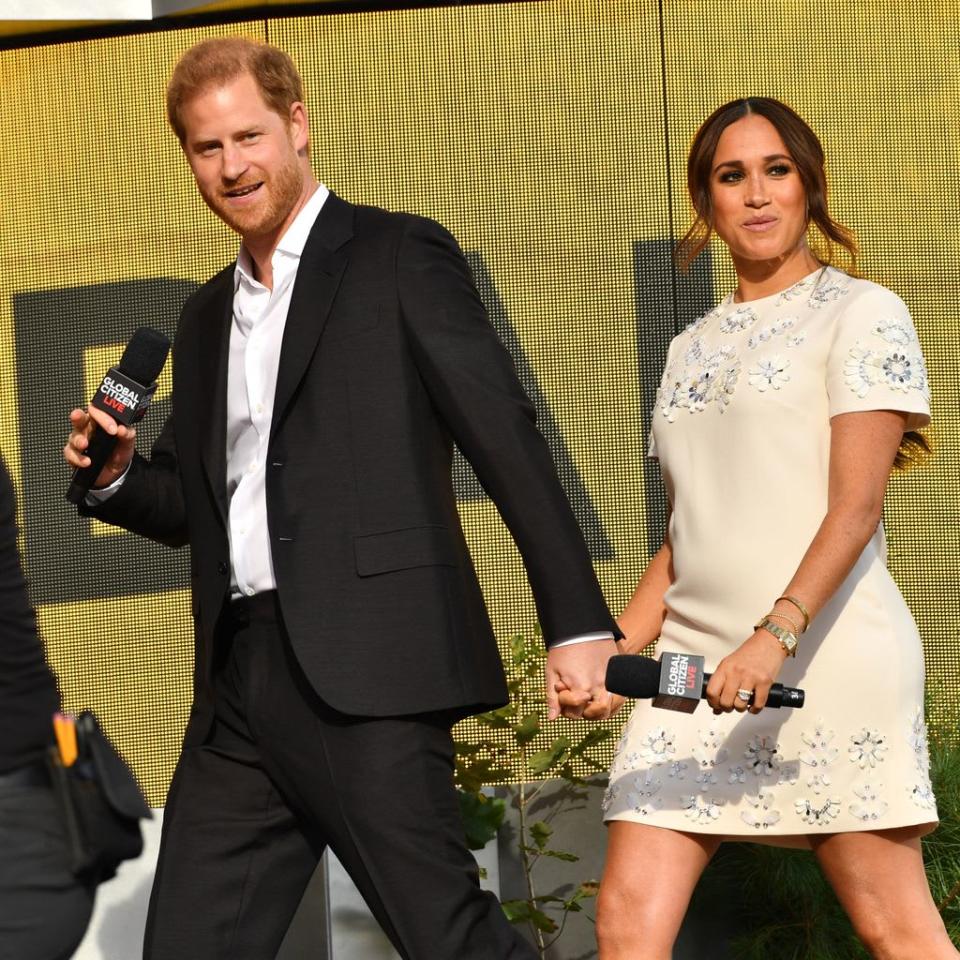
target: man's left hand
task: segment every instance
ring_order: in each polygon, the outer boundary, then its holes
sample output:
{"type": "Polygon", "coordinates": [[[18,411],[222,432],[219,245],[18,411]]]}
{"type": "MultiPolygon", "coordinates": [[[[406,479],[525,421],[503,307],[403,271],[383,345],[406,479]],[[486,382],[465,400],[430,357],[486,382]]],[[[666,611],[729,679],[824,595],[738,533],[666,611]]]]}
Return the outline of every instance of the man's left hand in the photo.
{"type": "Polygon", "coordinates": [[[552,720],[561,715],[571,718],[607,719],[623,701],[613,697],[605,688],[605,679],[607,664],[610,658],[618,653],[616,642],[612,639],[594,640],[553,648],[548,651],[546,667],[546,695],[548,706],[548,719],[552,720]],[[561,703],[560,695],[562,691],[564,695],[561,703]]]}

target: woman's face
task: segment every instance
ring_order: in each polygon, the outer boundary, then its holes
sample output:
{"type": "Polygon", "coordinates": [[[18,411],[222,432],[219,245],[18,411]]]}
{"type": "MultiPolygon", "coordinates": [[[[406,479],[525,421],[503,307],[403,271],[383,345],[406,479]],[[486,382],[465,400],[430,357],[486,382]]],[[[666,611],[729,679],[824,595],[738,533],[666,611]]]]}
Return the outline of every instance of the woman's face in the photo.
{"type": "Polygon", "coordinates": [[[768,119],[755,114],[746,116],[728,126],[721,135],[714,155],[710,186],[714,215],[714,229],[729,248],[735,260],[782,262],[805,247],[807,216],[806,196],[797,168],[776,128],[768,119]]]}

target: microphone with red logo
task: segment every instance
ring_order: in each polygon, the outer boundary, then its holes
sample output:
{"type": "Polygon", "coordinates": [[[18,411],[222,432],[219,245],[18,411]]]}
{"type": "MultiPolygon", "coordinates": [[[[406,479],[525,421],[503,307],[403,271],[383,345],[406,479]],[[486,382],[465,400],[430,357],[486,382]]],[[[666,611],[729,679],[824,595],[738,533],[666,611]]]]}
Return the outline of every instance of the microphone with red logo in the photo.
{"type": "MultiPolygon", "coordinates": [[[[706,696],[706,688],[712,674],[704,672],[705,657],[687,654],[664,652],[658,661],[635,655],[617,655],[609,658],[606,675],[606,689],[612,692],[633,699],[652,699],[653,706],[671,710],[692,713],[706,696]]],[[[774,683],[770,689],[765,706],[775,708],[804,706],[805,690],[774,683]]]]}
{"type": "MultiPolygon", "coordinates": [[[[143,327],[136,330],[127,345],[118,365],[108,371],[91,401],[91,405],[107,413],[119,423],[129,426],[142,419],[157,388],[156,382],[165,363],[171,343],[164,334],[152,328],[143,327]]],[[[92,461],[89,466],[75,469],[65,497],[69,502],[77,504],[84,500],[116,446],[118,438],[95,425],[84,454],[92,461]]]]}

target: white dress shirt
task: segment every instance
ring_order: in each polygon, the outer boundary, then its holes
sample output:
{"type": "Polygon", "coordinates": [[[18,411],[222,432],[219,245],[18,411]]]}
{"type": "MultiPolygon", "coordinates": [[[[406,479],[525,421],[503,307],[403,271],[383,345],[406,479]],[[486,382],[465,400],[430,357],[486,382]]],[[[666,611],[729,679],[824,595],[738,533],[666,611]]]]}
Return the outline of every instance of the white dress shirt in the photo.
{"type": "Polygon", "coordinates": [[[299,263],[310,232],[329,194],[322,183],[307,201],[280,240],[272,257],[273,286],[270,290],[254,278],[253,263],[246,249],[241,247],[234,276],[233,314],[230,335],[227,395],[226,468],[232,592],[248,595],[276,589],[268,527],[265,483],[267,454],[282,340],[299,263]]]}

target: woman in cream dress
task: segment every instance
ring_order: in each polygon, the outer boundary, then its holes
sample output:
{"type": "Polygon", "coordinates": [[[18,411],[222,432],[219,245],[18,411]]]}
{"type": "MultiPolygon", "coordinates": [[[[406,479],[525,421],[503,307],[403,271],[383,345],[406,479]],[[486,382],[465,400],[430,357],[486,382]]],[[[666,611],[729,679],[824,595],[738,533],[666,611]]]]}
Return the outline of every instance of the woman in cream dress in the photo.
{"type": "Polygon", "coordinates": [[[865,944],[876,958],[957,958],[927,888],[918,839],[936,825],[923,711],[924,669],[919,632],[887,568],[881,505],[891,466],[924,442],[914,431],[929,421],[925,365],[909,313],[898,296],[868,280],[856,279],[816,259],[805,241],[811,220],[829,240],[855,254],[852,236],[827,213],[822,148],[809,127],[786,105],[762,98],[724,105],[705,122],[692,146],[687,179],[698,219],[682,246],[693,259],[714,230],[730,249],[739,285],[723,302],[673,339],[654,412],[651,447],[660,462],[672,509],[667,535],[621,618],[624,652],[638,652],[659,635],[661,650],[703,655],[712,674],[707,703],[690,715],[637,703],[616,753],[605,803],[610,841],[596,924],[603,960],[667,960],[696,881],[724,837],[811,846],[865,944]],[[774,680],[807,690],[804,709],[762,710],[774,680]]]}

